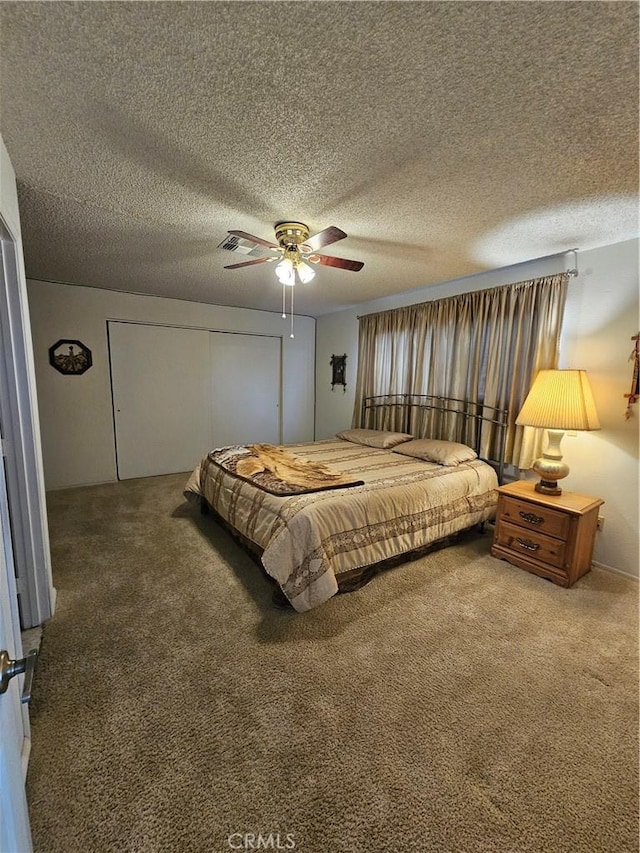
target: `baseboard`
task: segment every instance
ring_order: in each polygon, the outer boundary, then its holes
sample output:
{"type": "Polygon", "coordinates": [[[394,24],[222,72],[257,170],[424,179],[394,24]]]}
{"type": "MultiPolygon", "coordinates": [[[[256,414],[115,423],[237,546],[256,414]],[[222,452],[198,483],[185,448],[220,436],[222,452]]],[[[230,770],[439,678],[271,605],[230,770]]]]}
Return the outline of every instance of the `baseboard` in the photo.
{"type": "Polygon", "coordinates": [[[70,483],[62,485],[58,484],[54,486],[47,486],[45,490],[47,494],[49,493],[71,489],[82,488],[99,485],[104,485],[119,482],[117,478],[113,479],[73,483],[70,483]]]}
{"type": "Polygon", "coordinates": [[[592,564],[594,567],[623,576],[638,583],[640,579],[637,575],[634,575],[617,568],[597,561],[593,561],[592,564]]]}

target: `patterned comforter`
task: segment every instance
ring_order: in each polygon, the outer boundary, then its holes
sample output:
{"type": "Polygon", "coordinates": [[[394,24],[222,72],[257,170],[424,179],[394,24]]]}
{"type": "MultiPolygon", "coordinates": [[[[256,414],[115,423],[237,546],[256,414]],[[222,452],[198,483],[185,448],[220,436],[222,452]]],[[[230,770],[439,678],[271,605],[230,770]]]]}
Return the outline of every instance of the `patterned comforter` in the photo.
{"type": "Polygon", "coordinates": [[[364,481],[364,485],[286,497],[274,495],[234,476],[207,456],[194,471],[185,487],[185,497],[194,499],[201,495],[222,518],[244,536],[263,549],[262,562],[268,574],[275,579],[295,609],[302,612],[321,604],[338,591],[336,575],[414,550],[493,517],[495,513],[497,478],[493,468],[478,459],[453,467],[445,467],[389,451],[372,448],[337,439],[306,444],[286,445],[287,449],[305,459],[318,462],[344,474],[364,481]]]}

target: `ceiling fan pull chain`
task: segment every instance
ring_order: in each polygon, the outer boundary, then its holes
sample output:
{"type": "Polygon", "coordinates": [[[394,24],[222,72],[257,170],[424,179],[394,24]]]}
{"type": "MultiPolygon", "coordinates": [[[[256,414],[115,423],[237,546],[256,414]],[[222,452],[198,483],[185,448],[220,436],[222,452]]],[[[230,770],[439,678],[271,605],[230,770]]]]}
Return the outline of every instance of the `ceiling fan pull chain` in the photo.
{"type": "Polygon", "coordinates": [[[294,339],[294,293],[295,287],[291,287],[290,313],[291,317],[291,327],[290,338],[294,339]]]}
{"type": "Polygon", "coordinates": [[[286,287],[283,281],[282,288],[282,318],[286,320],[286,306],[285,302],[286,298],[286,287]]]}

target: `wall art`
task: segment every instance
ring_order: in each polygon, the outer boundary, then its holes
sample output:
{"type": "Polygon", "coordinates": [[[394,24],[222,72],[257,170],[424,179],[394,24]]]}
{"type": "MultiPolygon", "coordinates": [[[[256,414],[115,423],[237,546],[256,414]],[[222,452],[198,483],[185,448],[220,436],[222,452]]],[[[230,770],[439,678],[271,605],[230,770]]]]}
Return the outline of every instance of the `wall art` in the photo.
{"type": "Polygon", "coordinates": [[[330,362],[332,369],[332,379],[331,384],[333,392],[335,385],[343,385],[343,390],[346,394],[346,364],[347,354],[342,355],[332,355],[330,362]]]}
{"type": "Polygon", "coordinates": [[[640,334],[632,336],[631,340],[635,342],[634,347],[629,359],[633,364],[633,369],[631,387],[630,393],[624,395],[628,400],[628,402],[625,416],[628,420],[632,414],[632,405],[640,399],[640,334]]]}
{"type": "Polygon", "coordinates": [[[54,345],[49,348],[49,364],[64,375],[80,375],[86,372],[92,365],[92,355],[91,350],[78,340],[68,339],[60,339],[54,345]]]}

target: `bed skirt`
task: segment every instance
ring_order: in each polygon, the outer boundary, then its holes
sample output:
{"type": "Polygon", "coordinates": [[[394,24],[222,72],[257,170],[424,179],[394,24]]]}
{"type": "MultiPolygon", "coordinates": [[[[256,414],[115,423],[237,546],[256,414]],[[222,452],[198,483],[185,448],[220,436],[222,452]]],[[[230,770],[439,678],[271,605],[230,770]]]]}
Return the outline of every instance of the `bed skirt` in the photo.
{"type": "MultiPolygon", "coordinates": [[[[420,558],[428,554],[454,544],[473,535],[484,535],[485,522],[481,522],[410,551],[367,565],[343,572],[337,575],[338,593],[346,593],[356,591],[368,584],[377,574],[385,570],[420,558]]],[[[199,500],[201,514],[210,517],[233,538],[236,543],[246,552],[259,567],[267,580],[274,586],[272,597],[273,604],[280,608],[292,609],[291,605],[274,578],[267,573],[262,563],[263,549],[239,532],[222,517],[208,502],[204,497],[200,495],[199,500]]]]}

